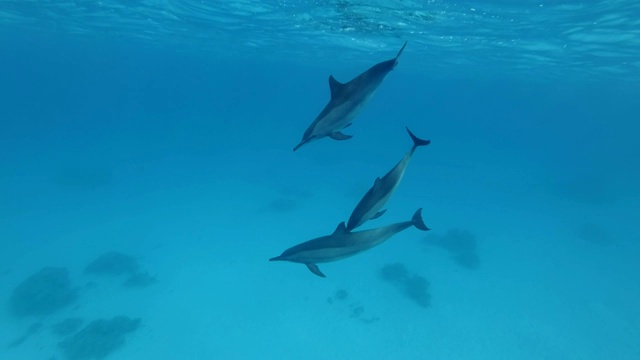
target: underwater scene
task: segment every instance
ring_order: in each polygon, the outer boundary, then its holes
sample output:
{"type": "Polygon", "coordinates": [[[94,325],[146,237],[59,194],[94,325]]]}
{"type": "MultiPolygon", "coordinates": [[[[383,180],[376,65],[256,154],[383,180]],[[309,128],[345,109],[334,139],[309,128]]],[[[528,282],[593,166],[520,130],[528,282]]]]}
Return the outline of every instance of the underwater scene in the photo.
{"type": "Polygon", "coordinates": [[[555,1],[331,0],[1,0],[0,5],[0,360],[276,359],[481,359],[640,360],[640,2],[629,0],[555,1]]]}

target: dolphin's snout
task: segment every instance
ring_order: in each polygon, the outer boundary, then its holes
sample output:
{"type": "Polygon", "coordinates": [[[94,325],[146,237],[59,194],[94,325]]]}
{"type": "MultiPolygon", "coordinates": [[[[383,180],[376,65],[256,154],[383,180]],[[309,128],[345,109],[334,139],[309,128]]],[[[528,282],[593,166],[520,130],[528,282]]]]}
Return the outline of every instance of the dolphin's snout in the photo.
{"type": "Polygon", "coordinates": [[[311,137],[305,138],[296,146],[294,147],[293,151],[295,151],[301,147],[302,146],[306,144],[314,138],[312,135],[311,137]]]}

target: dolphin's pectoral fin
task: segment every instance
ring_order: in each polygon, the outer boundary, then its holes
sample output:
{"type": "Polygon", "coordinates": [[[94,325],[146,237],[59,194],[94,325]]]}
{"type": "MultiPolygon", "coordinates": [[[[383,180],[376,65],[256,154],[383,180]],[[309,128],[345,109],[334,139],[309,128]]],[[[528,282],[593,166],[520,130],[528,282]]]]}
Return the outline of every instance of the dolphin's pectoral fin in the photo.
{"type": "Polygon", "coordinates": [[[375,215],[371,217],[371,220],[376,219],[383,215],[387,210],[385,208],[384,210],[378,211],[375,215]]]}
{"type": "Polygon", "coordinates": [[[350,135],[347,135],[340,132],[334,132],[329,135],[329,137],[335,140],[347,140],[352,138],[354,136],[350,135]]]}
{"type": "Polygon", "coordinates": [[[344,86],[345,85],[337,81],[333,76],[329,76],[329,84],[331,95],[332,98],[337,95],[338,91],[339,93],[344,86]]]}
{"type": "Polygon", "coordinates": [[[321,272],[319,268],[316,264],[308,263],[306,265],[311,272],[318,276],[325,278],[326,276],[321,272]]]}

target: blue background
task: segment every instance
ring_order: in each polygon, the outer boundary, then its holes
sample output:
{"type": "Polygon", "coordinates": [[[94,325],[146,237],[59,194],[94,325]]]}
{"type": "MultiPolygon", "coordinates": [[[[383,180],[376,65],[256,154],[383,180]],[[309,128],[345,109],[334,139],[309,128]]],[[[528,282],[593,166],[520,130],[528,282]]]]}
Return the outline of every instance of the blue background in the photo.
{"type": "Polygon", "coordinates": [[[7,309],[0,311],[0,357],[10,359],[47,358],[59,353],[56,337],[42,329],[18,347],[3,348],[37,320],[47,325],[71,315],[92,319],[122,314],[142,318],[142,327],[108,358],[332,358],[573,359],[639,359],[640,241],[640,146],[638,141],[640,110],[640,33],[637,26],[639,7],[630,1],[550,4],[471,4],[378,2],[374,4],[243,2],[219,4],[184,1],[105,3],[2,2],[0,10],[0,302],[8,302],[14,286],[44,266],[66,266],[76,287],[93,281],[81,272],[86,264],[101,253],[115,249],[135,256],[159,281],[146,289],[124,290],[108,280],[80,293],[78,305],[43,318],[17,318],[7,309]],[[298,264],[266,262],[291,245],[330,233],[350,212],[375,179],[390,169],[411,145],[404,126],[433,143],[417,150],[387,213],[367,228],[407,220],[416,208],[423,207],[428,237],[412,228],[365,254],[321,267],[328,279],[319,279],[298,264]],[[409,42],[397,66],[347,132],[355,137],[348,141],[321,140],[291,151],[328,99],[328,75],[346,82],[375,63],[392,58],[406,38],[409,42]],[[380,279],[381,266],[396,262],[429,281],[430,307],[418,307],[401,289],[380,279]],[[454,228],[469,231],[476,240],[479,267],[461,267],[444,248],[428,245],[454,228]],[[346,300],[333,299],[337,290],[348,292],[346,300]],[[426,13],[434,18],[424,23],[415,22],[426,13]]]}

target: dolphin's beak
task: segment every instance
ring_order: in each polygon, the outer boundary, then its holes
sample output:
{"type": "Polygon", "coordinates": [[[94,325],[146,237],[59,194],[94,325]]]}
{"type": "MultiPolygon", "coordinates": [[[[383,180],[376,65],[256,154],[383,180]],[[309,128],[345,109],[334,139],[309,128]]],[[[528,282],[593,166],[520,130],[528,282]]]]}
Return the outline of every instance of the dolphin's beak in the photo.
{"type": "Polygon", "coordinates": [[[310,140],[305,140],[301,141],[298,145],[294,147],[293,151],[295,151],[308,142],[310,140]]]}
{"type": "Polygon", "coordinates": [[[269,261],[282,261],[285,260],[281,257],[283,256],[278,256],[276,257],[270,258],[269,261]]]}
{"type": "Polygon", "coordinates": [[[313,135],[306,137],[292,150],[294,151],[298,150],[297,149],[315,139],[317,139],[317,137],[316,135],[313,135]]]}

